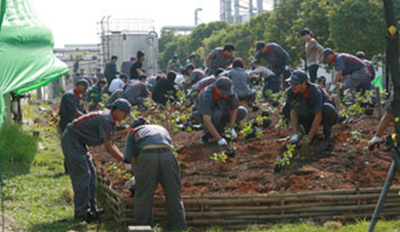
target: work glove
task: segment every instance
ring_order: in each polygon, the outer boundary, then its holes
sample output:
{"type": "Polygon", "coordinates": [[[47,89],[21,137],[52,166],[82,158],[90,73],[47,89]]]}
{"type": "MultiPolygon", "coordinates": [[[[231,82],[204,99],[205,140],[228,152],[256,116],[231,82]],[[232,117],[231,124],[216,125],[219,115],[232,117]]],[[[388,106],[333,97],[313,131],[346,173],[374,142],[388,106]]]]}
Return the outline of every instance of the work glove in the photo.
{"type": "Polygon", "coordinates": [[[223,138],[219,140],[218,143],[219,146],[228,146],[228,145],[227,141],[223,138]]]}
{"type": "Polygon", "coordinates": [[[127,163],[124,163],[124,165],[125,169],[129,171],[133,169],[132,168],[131,164],[127,163]]]}
{"type": "Polygon", "coordinates": [[[293,135],[292,135],[289,141],[290,144],[295,144],[299,142],[300,141],[300,137],[297,133],[293,135]]]}
{"type": "Polygon", "coordinates": [[[136,182],[135,177],[133,177],[125,183],[125,187],[128,189],[133,189],[135,186],[136,182]]]}
{"type": "Polygon", "coordinates": [[[374,136],[369,142],[369,146],[371,146],[377,144],[385,142],[383,140],[383,139],[377,136],[374,136]]]}
{"type": "Polygon", "coordinates": [[[235,129],[232,128],[231,133],[232,136],[235,140],[238,136],[236,132],[235,129]]]}
{"type": "Polygon", "coordinates": [[[332,84],[329,89],[329,92],[332,92],[330,93],[334,92],[335,88],[335,85],[332,84]]]}

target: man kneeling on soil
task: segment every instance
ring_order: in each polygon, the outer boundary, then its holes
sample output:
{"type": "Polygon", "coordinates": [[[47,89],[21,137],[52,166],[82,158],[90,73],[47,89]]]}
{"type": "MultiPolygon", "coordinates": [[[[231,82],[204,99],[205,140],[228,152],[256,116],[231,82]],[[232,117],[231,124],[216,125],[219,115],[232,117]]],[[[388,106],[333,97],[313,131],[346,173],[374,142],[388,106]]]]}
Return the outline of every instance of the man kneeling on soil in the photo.
{"type": "MultiPolygon", "coordinates": [[[[248,113],[246,108],[242,106],[239,106],[239,100],[233,89],[233,82],[227,77],[219,77],[215,83],[207,87],[199,95],[196,100],[193,111],[193,117],[196,122],[204,125],[204,133],[199,143],[205,143],[214,136],[220,146],[224,146],[228,145],[227,141],[223,138],[225,127],[229,123],[233,126],[234,124],[239,122],[245,118],[248,113]]],[[[231,129],[231,134],[233,138],[237,137],[236,129],[231,129]]]]}
{"type": "Polygon", "coordinates": [[[127,138],[125,151],[124,162],[125,166],[129,169],[133,168],[132,171],[135,176],[136,185],[135,186],[135,225],[152,225],[152,213],[154,192],[160,182],[166,194],[168,228],[172,230],[183,230],[186,228],[185,221],[185,212],[180,192],[181,190],[181,180],[180,173],[176,158],[173,153],[173,147],[171,137],[166,129],[158,125],[148,125],[147,119],[139,118],[131,125],[131,132],[127,138]]]}
{"type": "Polygon", "coordinates": [[[67,167],[69,171],[74,193],[75,218],[89,223],[98,220],[103,210],[97,210],[95,205],[96,189],[96,181],[95,168],[91,157],[86,146],[96,146],[105,143],[105,149],[117,160],[123,162],[123,155],[119,149],[111,142],[116,129],[116,123],[120,122],[130,115],[131,105],[126,99],[117,99],[110,111],[100,112],[95,112],[88,114],[82,116],[69,123],[62,137],[61,143],[67,167]]]}
{"type": "Polygon", "coordinates": [[[333,100],[329,96],[323,88],[308,81],[308,77],[306,73],[298,70],[293,72],[292,76],[286,80],[290,84],[290,88],[287,91],[287,101],[283,109],[283,115],[290,123],[292,131],[292,135],[288,143],[297,143],[301,140],[299,133],[299,124],[303,127],[305,135],[307,133],[307,138],[306,142],[310,145],[318,129],[319,125],[323,124],[323,131],[326,139],[329,140],[333,139],[333,135],[330,128],[338,121],[338,114],[333,100]]]}

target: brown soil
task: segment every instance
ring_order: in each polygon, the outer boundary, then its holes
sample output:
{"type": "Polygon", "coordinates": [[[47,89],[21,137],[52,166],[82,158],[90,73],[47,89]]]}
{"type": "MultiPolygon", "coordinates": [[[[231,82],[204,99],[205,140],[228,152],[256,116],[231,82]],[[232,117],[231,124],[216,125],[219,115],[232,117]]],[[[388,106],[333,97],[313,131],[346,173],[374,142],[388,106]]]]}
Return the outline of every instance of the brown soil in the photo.
{"type": "MultiPolygon", "coordinates": [[[[357,181],[362,188],[369,187],[381,187],[386,177],[391,161],[390,155],[383,146],[373,151],[366,149],[368,140],[373,137],[379,120],[377,116],[369,117],[365,116],[357,117],[356,123],[347,125],[339,124],[334,127],[334,141],[328,144],[323,138],[322,129],[318,132],[316,140],[311,146],[299,146],[294,152],[294,157],[284,170],[274,173],[275,161],[284,152],[285,144],[282,138],[287,137],[290,133],[285,129],[274,128],[279,119],[277,115],[270,116],[273,125],[263,131],[264,136],[260,140],[245,141],[241,136],[235,144],[236,152],[236,157],[227,159],[226,163],[218,163],[209,158],[213,153],[222,151],[215,142],[203,145],[198,144],[202,132],[183,132],[177,133],[171,132],[175,145],[180,148],[177,150],[182,176],[182,195],[188,195],[205,193],[209,194],[258,194],[284,191],[289,192],[330,190],[354,188],[357,181]],[[361,133],[361,139],[352,141],[353,136],[351,132],[356,130],[361,133]]],[[[118,172],[108,170],[109,165],[112,158],[102,147],[94,147],[91,151],[98,168],[109,180],[113,188],[127,196],[132,195],[123,186],[125,181],[118,172]]],[[[117,146],[124,152],[125,135],[120,140],[116,141],[117,146]]],[[[160,186],[155,194],[163,194],[160,186]]],[[[249,117],[254,118],[255,114],[249,117]]]]}

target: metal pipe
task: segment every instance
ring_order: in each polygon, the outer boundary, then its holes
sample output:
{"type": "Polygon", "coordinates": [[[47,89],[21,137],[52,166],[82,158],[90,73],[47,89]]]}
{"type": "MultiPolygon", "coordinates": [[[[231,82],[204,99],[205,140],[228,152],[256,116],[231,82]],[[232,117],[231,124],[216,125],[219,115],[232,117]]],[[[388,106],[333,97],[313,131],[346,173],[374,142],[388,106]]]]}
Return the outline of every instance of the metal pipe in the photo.
{"type": "Polygon", "coordinates": [[[241,0],[235,0],[234,3],[234,23],[239,23],[240,21],[240,3],[239,1],[241,0]]]}
{"type": "Polygon", "coordinates": [[[195,11],[195,26],[199,25],[198,24],[198,12],[204,10],[201,8],[197,8],[195,11]]]}
{"type": "Polygon", "coordinates": [[[220,0],[220,21],[227,21],[226,12],[226,1],[224,0],[220,0]]]}
{"type": "Polygon", "coordinates": [[[251,0],[249,0],[249,20],[253,15],[253,1],[251,0]]]}
{"type": "Polygon", "coordinates": [[[226,0],[226,13],[227,21],[229,24],[233,24],[232,9],[232,0],[226,0]]]}
{"type": "Polygon", "coordinates": [[[371,220],[371,223],[368,232],[373,232],[375,227],[385,199],[387,195],[387,193],[391,185],[395,170],[395,162],[394,160],[391,164],[385,183],[380,196],[378,202],[371,220]]]}
{"type": "Polygon", "coordinates": [[[257,0],[257,13],[259,14],[263,12],[263,0],[257,0]]]}
{"type": "Polygon", "coordinates": [[[109,36],[109,21],[111,17],[111,15],[107,16],[107,21],[106,19],[107,25],[106,24],[107,28],[107,32],[106,30],[107,40],[107,56],[109,57],[106,57],[105,62],[106,64],[109,61],[111,61],[111,57],[110,52],[111,54],[110,42],[111,38],[109,36]]]}

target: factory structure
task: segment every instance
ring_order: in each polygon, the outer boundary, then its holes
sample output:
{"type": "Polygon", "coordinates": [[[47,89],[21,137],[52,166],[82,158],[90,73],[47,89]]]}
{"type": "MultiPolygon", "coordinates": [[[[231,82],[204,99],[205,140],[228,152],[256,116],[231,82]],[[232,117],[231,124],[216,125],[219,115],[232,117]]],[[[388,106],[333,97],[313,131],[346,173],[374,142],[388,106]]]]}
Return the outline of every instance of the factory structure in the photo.
{"type": "Polygon", "coordinates": [[[137,50],[142,50],[145,54],[146,58],[143,67],[147,75],[155,75],[158,69],[157,63],[158,47],[158,35],[155,31],[155,25],[154,20],[148,19],[129,19],[113,18],[110,16],[104,16],[99,23],[99,34],[101,42],[100,44],[102,64],[104,64],[111,61],[111,56],[115,55],[118,56],[117,66],[119,70],[122,62],[130,59],[130,57],[136,57],[137,50]]]}
{"type": "Polygon", "coordinates": [[[264,10],[273,8],[277,4],[278,0],[220,0],[220,20],[228,22],[229,24],[242,23],[248,21],[252,17],[257,15],[263,12],[264,10]]]}
{"type": "MultiPolygon", "coordinates": [[[[158,35],[155,31],[155,25],[154,20],[148,19],[128,19],[114,18],[110,16],[104,16],[98,24],[98,32],[100,39],[100,66],[104,67],[104,64],[110,61],[112,55],[118,56],[117,67],[120,67],[120,64],[131,57],[136,57],[137,50],[143,50],[146,55],[146,60],[143,67],[148,75],[155,75],[158,69],[157,61],[158,51],[158,35]]],[[[225,21],[231,24],[246,22],[252,17],[257,15],[268,9],[270,9],[276,4],[278,0],[220,0],[220,20],[225,21]]],[[[176,32],[184,32],[188,33],[195,28],[195,25],[191,26],[176,25],[174,26],[163,26],[160,31],[172,30],[176,32]]],[[[195,12],[195,24],[197,24],[197,12],[203,9],[199,8],[195,12]]]]}

